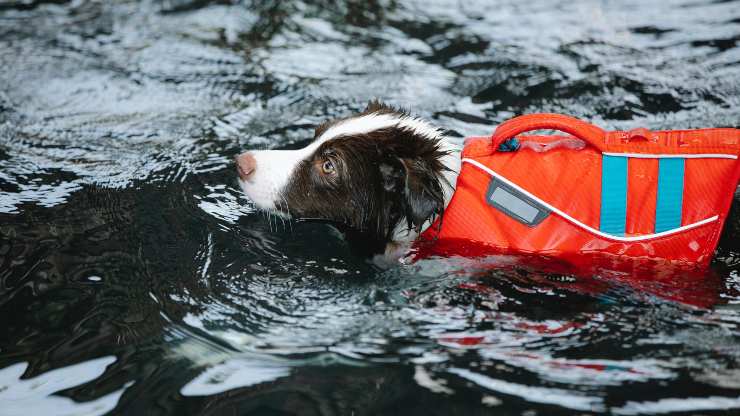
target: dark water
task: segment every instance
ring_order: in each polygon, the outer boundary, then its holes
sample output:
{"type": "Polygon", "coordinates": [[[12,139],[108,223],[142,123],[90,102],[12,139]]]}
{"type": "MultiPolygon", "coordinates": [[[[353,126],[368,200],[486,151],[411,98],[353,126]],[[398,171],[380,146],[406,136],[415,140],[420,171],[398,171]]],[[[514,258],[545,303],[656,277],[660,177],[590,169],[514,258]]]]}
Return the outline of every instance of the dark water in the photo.
{"type": "Polygon", "coordinates": [[[538,111],[560,112],[590,119],[607,128],[739,127],[740,112],[740,3],[729,1],[478,1],[338,2],[177,0],[136,2],[20,0],[0,3],[0,414],[356,414],[578,414],[606,411],[623,414],[740,412],[740,213],[734,213],[711,271],[676,285],[655,285],[641,291],[599,276],[589,283],[492,259],[487,268],[461,259],[431,259],[382,272],[353,256],[337,234],[322,225],[288,223],[263,216],[237,189],[231,158],[244,149],[303,146],[319,121],[359,110],[374,96],[408,108],[459,135],[484,134],[512,115],[538,111]]]}

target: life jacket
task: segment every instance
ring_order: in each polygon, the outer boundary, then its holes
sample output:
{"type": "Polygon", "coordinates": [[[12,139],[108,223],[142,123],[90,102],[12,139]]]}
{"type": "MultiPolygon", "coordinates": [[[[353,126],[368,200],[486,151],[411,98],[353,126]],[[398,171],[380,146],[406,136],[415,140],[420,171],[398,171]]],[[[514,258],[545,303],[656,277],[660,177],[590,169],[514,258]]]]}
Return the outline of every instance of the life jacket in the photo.
{"type": "Polygon", "coordinates": [[[514,118],[500,125],[490,137],[475,137],[467,139],[462,152],[462,164],[455,191],[441,219],[423,233],[422,239],[433,242],[431,253],[447,254],[482,255],[488,253],[528,253],[580,262],[586,259],[610,262],[632,259],[655,259],[706,266],[712,258],[740,178],[740,130],[728,128],[664,131],[652,131],[642,128],[626,131],[605,131],[596,126],[571,117],[555,114],[533,114],[514,118]],[[565,132],[566,136],[521,135],[527,132],[544,129],[565,132]]]}

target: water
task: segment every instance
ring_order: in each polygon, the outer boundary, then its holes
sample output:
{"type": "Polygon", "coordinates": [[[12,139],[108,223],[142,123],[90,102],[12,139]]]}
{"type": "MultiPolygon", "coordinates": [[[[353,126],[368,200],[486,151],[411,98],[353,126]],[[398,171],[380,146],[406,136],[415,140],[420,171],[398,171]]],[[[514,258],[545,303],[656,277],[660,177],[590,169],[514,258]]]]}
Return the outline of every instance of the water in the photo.
{"type": "Polygon", "coordinates": [[[463,259],[429,259],[383,272],[358,259],[326,225],[289,223],[264,216],[238,191],[231,159],[244,149],[304,146],[319,121],[361,110],[371,97],[407,107],[451,131],[454,137],[487,133],[511,115],[539,111],[562,112],[591,120],[608,129],[740,126],[740,3],[729,1],[483,1],[333,2],[265,1],[245,2],[186,0],[127,2],[21,0],[0,2],[0,373],[0,414],[420,414],[564,414],[606,411],[618,414],[739,412],[740,403],[740,213],[733,213],[712,269],[679,285],[655,283],[640,290],[600,276],[584,281],[493,258],[483,265],[463,259]]]}

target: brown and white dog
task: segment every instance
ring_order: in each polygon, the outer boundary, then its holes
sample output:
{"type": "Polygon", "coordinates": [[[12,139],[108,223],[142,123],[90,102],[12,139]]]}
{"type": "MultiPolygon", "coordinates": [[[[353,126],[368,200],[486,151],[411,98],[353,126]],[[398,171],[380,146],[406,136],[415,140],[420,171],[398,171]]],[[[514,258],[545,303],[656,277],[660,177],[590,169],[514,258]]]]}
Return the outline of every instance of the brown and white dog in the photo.
{"type": "Polygon", "coordinates": [[[236,157],[239,186],[258,208],[289,219],[325,221],[335,225],[347,234],[359,237],[374,256],[377,263],[385,264],[399,258],[414,240],[441,215],[451,198],[460,166],[459,149],[448,141],[441,130],[406,112],[372,101],[364,112],[350,117],[326,122],[317,127],[312,144],[298,150],[265,150],[244,152],[236,157]]]}

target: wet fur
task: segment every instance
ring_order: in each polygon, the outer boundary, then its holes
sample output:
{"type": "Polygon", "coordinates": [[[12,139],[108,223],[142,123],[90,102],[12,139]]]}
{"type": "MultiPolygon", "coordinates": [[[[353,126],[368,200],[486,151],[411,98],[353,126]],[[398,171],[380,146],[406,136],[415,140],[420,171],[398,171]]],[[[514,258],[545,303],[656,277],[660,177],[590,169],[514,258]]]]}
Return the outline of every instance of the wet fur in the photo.
{"type": "MultiPolygon", "coordinates": [[[[425,223],[432,222],[443,213],[445,203],[443,186],[451,186],[442,175],[448,169],[440,160],[449,153],[443,150],[438,139],[427,137],[405,128],[391,127],[365,133],[335,137],[321,144],[312,155],[298,164],[290,182],[280,194],[287,205],[285,213],[295,218],[321,219],[336,224],[355,240],[363,240],[371,252],[382,253],[391,242],[399,227],[419,232],[425,223]],[[325,160],[332,160],[337,174],[329,177],[321,172],[321,166],[325,160]]],[[[405,112],[374,102],[362,114],[395,114],[406,117],[405,112]]],[[[341,119],[323,124],[316,129],[316,139],[341,119]]]]}

